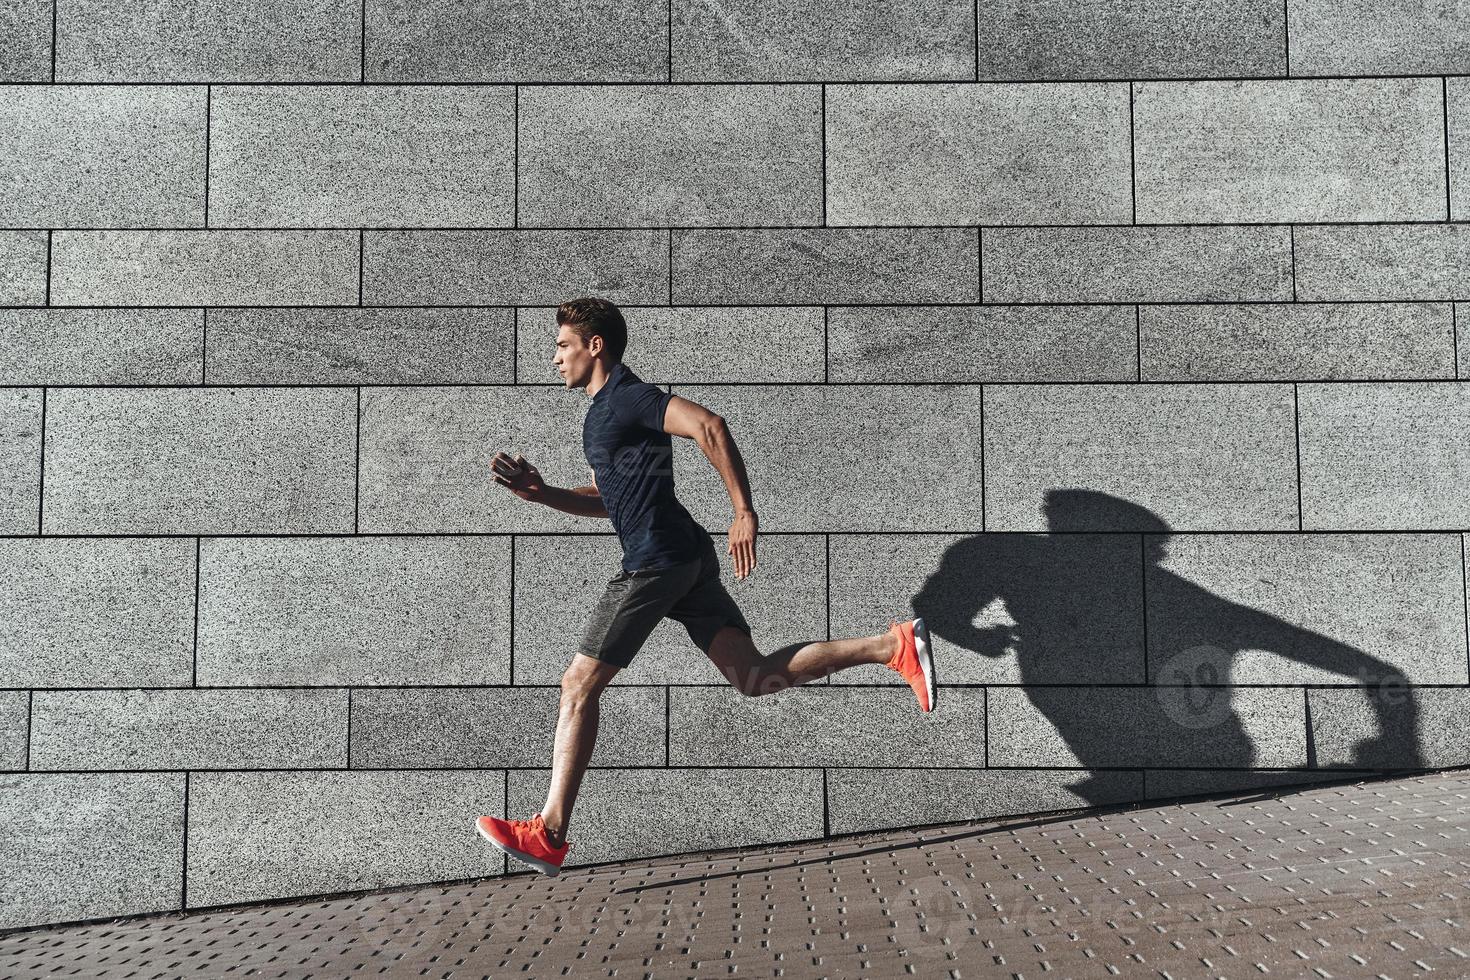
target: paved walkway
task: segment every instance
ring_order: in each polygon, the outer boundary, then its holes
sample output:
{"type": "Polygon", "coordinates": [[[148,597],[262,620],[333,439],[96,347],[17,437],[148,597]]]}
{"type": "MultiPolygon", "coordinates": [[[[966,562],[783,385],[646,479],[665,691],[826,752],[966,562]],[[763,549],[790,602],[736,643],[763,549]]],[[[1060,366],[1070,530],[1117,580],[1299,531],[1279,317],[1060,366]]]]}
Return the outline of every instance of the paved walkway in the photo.
{"type": "Polygon", "coordinates": [[[0,977],[417,977],[463,980],[491,977],[1043,977],[1409,977],[1432,972],[1445,978],[1470,975],[1470,769],[1384,780],[1289,789],[1135,807],[870,834],[827,841],[570,869],[556,880],[528,873],[464,884],[31,930],[0,936],[0,977]]]}

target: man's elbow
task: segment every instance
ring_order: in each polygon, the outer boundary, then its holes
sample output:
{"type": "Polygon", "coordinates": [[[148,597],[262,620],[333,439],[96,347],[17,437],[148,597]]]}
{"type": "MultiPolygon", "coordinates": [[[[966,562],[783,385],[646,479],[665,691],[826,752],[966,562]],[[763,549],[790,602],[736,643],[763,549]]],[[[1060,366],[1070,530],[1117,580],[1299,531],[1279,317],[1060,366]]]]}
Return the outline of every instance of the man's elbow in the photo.
{"type": "Polygon", "coordinates": [[[720,415],[712,413],[708,418],[703,421],[700,427],[698,441],[701,446],[717,445],[725,440],[728,435],[728,430],[725,419],[720,415]]]}

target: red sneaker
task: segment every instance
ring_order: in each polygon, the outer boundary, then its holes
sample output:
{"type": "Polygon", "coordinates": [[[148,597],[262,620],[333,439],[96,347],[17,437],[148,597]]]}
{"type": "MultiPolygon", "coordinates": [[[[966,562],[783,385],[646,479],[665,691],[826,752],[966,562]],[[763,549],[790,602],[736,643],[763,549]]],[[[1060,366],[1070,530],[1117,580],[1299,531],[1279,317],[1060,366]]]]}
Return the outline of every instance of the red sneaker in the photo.
{"type": "Polygon", "coordinates": [[[506,820],[490,816],[479,816],[474,822],[477,831],[500,851],[529,865],[550,876],[558,875],[571,843],[569,839],[559,848],[550,845],[541,813],[527,820],[506,820]]]}
{"type": "Polygon", "coordinates": [[[899,649],[885,665],[903,676],[915,693],[922,711],[933,711],[936,690],[929,634],[923,618],[908,621],[890,621],[889,633],[897,633],[900,641],[899,649]]]}

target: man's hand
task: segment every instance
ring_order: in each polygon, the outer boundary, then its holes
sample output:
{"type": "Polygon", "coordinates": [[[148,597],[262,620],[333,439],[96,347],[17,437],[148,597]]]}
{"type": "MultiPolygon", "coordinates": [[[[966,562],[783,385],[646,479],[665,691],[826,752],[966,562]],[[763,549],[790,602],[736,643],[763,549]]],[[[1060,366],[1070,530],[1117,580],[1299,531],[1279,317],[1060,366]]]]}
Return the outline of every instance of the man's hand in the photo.
{"type": "Polygon", "coordinates": [[[495,454],[491,461],[491,467],[496,482],[511,489],[521,499],[535,501],[545,489],[545,485],[537,468],[525,460],[523,456],[517,455],[513,457],[502,451],[495,454]]]}
{"type": "Polygon", "coordinates": [[[739,580],[745,578],[756,565],[755,544],[758,528],[758,518],[753,510],[737,512],[729,531],[729,544],[726,552],[733,556],[736,576],[739,580]]]}

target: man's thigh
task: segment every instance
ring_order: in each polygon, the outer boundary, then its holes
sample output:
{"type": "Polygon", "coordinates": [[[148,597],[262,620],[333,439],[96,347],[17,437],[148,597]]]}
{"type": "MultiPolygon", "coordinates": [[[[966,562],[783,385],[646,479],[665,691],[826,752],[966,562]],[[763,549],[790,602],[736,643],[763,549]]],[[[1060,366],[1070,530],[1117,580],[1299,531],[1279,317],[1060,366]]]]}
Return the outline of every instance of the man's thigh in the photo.
{"type": "Polygon", "coordinates": [[[688,573],[677,570],[670,574],[636,575],[622,574],[609,581],[590,618],[577,651],[584,657],[620,667],[627,667],[657,625],[686,592],[688,587],[688,573]]]}

